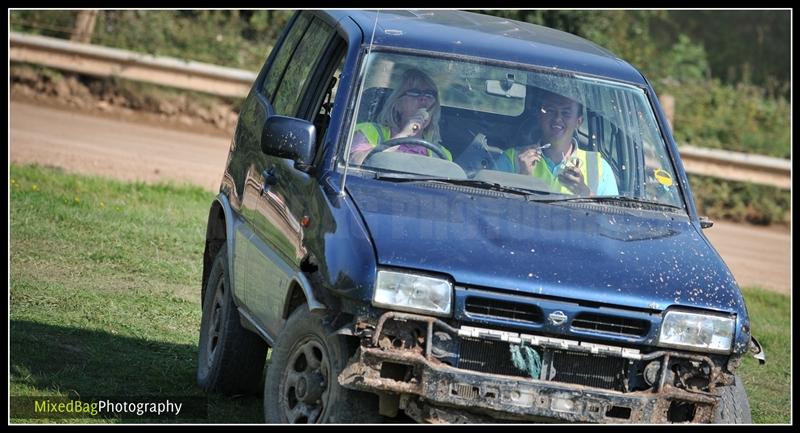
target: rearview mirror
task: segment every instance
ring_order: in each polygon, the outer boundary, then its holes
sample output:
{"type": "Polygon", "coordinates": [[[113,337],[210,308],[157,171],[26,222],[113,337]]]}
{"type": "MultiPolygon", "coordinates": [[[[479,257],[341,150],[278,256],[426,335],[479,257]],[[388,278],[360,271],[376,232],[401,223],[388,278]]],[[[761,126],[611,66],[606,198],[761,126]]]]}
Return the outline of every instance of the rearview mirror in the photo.
{"type": "Polygon", "coordinates": [[[512,98],[525,99],[526,89],[525,85],[517,83],[507,79],[502,80],[486,80],[486,92],[493,95],[512,98]]]}
{"type": "Polygon", "coordinates": [[[262,152],[268,155],[295,160],[295,168],[305,170],[313,161],[316,139],[316,128],[311,122],[301,119],[284,116],[274,115],[268,118],[263,129],[261,141],[262,152]]]}

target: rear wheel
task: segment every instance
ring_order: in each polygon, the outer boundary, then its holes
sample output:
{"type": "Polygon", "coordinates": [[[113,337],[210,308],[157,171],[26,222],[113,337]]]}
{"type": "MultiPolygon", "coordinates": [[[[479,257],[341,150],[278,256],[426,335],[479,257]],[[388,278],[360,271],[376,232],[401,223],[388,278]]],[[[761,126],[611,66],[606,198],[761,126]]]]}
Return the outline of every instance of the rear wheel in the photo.
{"type": "Polygon", "coordinates": [[[716,410],[714,424],[752,424],[752,420],[751,411],[748,398],[743,383],[737,374],[734,378],[734,384],[722,388],[721,398],[716,410]]]}
{"type": "Polygon", "coordinates": [[[381,422],[382,418],[378,413],[378,397],[372,394],[353,391],[340,386],[337,379],[355,348],[345,337],[333,334],[334,330],[319,317],[310,313],[306,305],[301,305],[291,314],[274,346],[264,388],[264,410],[266,423],[368,423],[381,422]]]}
{"type": "Polygon", "coordinates": [[[223,246],[215,258],[205,289],[199,342],[197,378],[198,384],[204,391],[211,392],[217,391],[226,394],[251,394],[259,392],[268,346],[260,337],[241,326],[239,313],[233,299],[227,263],[227,247],[223,246]]]}

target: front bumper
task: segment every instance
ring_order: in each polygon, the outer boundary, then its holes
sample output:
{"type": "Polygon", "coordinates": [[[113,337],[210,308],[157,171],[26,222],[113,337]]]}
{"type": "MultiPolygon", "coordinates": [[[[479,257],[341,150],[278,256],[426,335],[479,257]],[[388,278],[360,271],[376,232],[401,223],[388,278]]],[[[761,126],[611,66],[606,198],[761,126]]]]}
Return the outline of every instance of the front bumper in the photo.
{"type": "MultiPolygon", "coordinates": [[[[481,417],[522,421],[545,421],[599,423],[659,423],[674,422],[676,415],[680,422],[709,422],[713,420],[718,398],[712,391],[720,369],[714,368],[711,372],[711,389],[706,391],[682,389],[674,385],[670,371],[660,373],[658,381],[651,390],[624,392],[571,383],[565,383],[467,370],[447,365],[435,356],[431,356],[434,329],[442,329],[456,338],[465,332],[450,327],[437,319],[405,313],[386,313],[381,317],[372,335],[368,335],[357,354],[339,376],[339,383],[346,388],[376,393],[383,396],[401,396],[395,400],[401,408],[418,421],[435,422],[473,422],[481,417]],[[426,331],[415,337],[419,345],[413,348],[403,344],[381,344],[387,322],[398,319],[403,323],[417,322],[426,324],[426,331]]],[[[668,364],[670,357],[693,357],[682,353],[662,351],[653,354],[641,355],[645,360],[666,358],[668,364]]],[[[473,334],[475,328],[467,328],[473,334]]]]}

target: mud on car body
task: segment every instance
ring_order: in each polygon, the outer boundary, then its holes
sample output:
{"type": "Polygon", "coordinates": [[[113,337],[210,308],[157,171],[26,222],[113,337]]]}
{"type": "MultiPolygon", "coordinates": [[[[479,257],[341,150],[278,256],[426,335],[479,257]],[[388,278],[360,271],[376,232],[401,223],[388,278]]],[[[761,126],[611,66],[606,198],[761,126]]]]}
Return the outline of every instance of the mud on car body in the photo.
{"type": "MultiPolygon", "coordinates": [[[[732,275],[701,231],[711,225],[697,215],[685,172],[653,88],[635,68],[596,45],[569,34],[529,24],[458,11],[301,11],[290,21],[243,104],[218,195],[209,212],[204,259],[198,381],[203,389],[231,394],[263,392],[266,422],[379,422],[399,414],[420,422],[546,421],[615,423],[750,422],[749,401],[735,369],[748,351],[763,360],[763,351],[751,334],[745,302],[732,275]],[[403,138],[379,144],[358,164],[350,155],[357,124],[376,123],[405,70],[420,69],[436,83],[437,93],[412,92],[402,97],[437,98],[440,143],[403,138]],[[571,153],[587,159],[582,168],[589,194],[576,194],[551,179],[520,173],[508,165],[514,148],[534,144],[547,148],[545,129],[563,130],[563,118],[575,120],[571,153]],[[547,101],[553,95],[575,102],[576,112],[554,113],[547,101]],[[422,155],[392,151],[397,144],[449,150],[422,155]]],[[[553,173],[566,169],[553,160],[553,173]]]]}

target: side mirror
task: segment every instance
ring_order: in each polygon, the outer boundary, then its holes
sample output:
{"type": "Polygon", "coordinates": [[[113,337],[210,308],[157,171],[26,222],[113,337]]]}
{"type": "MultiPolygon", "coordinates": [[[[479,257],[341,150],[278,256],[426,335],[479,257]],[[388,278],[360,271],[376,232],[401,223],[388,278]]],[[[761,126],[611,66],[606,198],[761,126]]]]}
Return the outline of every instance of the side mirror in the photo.
{"type": "Polygon", "coordinates": [[[314,158],[316,138],[316,128],[312,123],[305,120],[285,116],[273,115],[268,118],[264,126],[261,139],[261,146],[262,152],[268,155],[295,160],[295,168],[303,170],[309,166],[314,158]]]}
{"type": "Polygon", "coordinates": [[[702,229],[710,228],[715,223],[706,216],[700,216],[699,219],[700,225],[702,229]]]}

